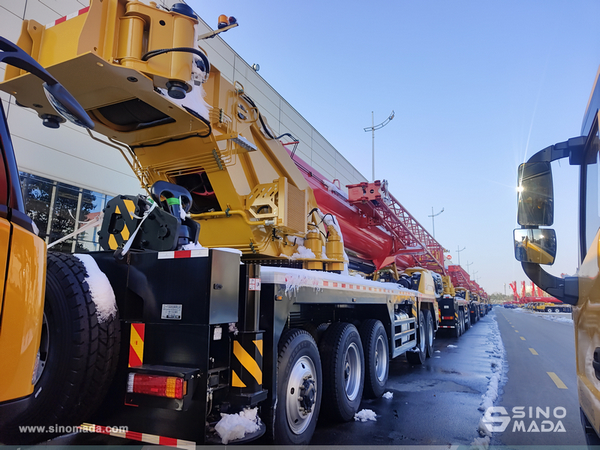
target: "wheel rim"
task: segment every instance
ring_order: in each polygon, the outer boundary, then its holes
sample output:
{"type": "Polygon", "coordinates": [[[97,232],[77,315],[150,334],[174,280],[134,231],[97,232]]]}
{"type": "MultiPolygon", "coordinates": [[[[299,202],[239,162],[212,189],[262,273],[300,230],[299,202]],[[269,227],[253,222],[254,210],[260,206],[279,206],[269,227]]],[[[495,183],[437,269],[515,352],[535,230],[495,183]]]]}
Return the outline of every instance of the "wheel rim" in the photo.
{"type": "Polygon", "coordinates": [[[387,370],[387,366],[388,362],[387,357],[387,352],[385,342],[383,336],[378,336],[375,346],[375,371],[377,379],[381,382],[384,381],[387,370]]]}
{"type": "Polygon", "coordinates": [[[360,353],[357,344],[353,342],[348,347],[346,350],[344,360],[344,377],[345,391],[346,395],[350,401],[355,400],[359,394],[361,377],[360,353]]]}
{"type": "Polygon", "coordinates": [[[312,407],[315,403],[318,393],[316,390],[316,371],[314,363],[311,358],[304,356],[297,361],[292,369],[288,381],[285,402],[288,424],[292,432],[296,434],[301,434],[307,429],[311,422],[314,411],[312,407]]]}
{"type": "Polygon", "coordinates": [[[44,312],[43,317],[42,330],[40,344],[35,363],[33,375],[32,380],[32,384],[35,386],[41,377],[46,365],[48,357],[49,343],[50,339],[49,334],[49,330],[47,318],[44,312]]]}
{"type": "Polygon", "coordinates": [[[422,320],[420,320],[420,324],[419,337],[420,338],[419,347],[420,351],[423,352],[425,351],[425,338],[424,321],[422,320]]]}

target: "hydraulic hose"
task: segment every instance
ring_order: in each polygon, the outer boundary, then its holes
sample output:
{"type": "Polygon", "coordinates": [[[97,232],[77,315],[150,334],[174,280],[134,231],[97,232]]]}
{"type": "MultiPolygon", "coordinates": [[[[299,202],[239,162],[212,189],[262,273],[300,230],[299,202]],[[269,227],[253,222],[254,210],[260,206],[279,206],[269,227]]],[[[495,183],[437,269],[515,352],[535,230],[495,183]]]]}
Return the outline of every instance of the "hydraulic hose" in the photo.
{"type": "Polygon", "coordinates": [[[186,47],[176,47],[178,48],[163,49],[159,49],[150,51],[144,54],[141,59],[142,61],[146,61],[156,56],[171,52],[185,52],[192,53],[200,57],[204,64],[206,69],[205,71],[207,76],[210,72],[210,64],[206,55],[198,49],[186,47]]]}

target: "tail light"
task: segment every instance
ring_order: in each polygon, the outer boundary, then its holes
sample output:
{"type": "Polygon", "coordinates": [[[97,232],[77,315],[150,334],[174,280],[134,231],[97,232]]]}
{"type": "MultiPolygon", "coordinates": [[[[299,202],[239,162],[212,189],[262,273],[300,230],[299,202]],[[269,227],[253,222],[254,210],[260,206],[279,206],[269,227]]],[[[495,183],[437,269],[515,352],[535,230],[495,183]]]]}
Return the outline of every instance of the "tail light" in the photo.
{"type": "Polygon", "coordinates": [[[134,373],[130,373],[128,379],[127,392],[132,393],[143,394],[161,397],[180,399],[187,393],[187,383],[183,378],[167,376],[160,376],[134,373]]]}
{"type": "Polygon", "coordinates": [[[442,316],[442,320],[452,320],[455,318],[452,316],[442,316]]]}

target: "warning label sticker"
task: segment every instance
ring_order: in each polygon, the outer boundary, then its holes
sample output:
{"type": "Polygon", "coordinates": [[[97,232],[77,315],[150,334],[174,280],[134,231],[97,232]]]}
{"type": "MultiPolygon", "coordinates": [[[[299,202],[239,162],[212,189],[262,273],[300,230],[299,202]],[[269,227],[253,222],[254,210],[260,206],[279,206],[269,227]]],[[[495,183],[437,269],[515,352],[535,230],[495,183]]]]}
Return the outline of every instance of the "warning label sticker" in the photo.
{"type": "Polygon", "coordinates": [[[182,316],[182,304],[162,304],[161,319],[172,320],[181,320],[182,316]]]}
{"type": "Polygon", "coordinates": [[[252,291],[260,291],[261,289],[261,279],[259,278],[250,278],[249,281],[249,290],[252,291]]]}

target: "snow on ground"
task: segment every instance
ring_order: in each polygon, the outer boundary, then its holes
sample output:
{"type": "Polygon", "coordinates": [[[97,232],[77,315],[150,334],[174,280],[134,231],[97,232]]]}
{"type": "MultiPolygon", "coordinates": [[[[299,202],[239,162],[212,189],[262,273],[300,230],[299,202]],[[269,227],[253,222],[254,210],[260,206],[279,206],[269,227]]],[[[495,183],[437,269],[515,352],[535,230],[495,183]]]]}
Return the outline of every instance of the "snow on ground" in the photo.
{"type": "MultiPolygon", "coordinates": [[[[491,373],[486,391],[482,396],[482,400],[478,409],[484,413],[488,408],[492,406],[497,399],[499,394],[500,386],[506,382],[507,378],[506,374],[507,370],[505,351],[495,314],[489,316],[492,320],[488,322],[489,330],[487,334],[487,342],[491,349],[490,356],[491,373]]],[[[492,434],[487,428],[483,421],[483,415],[479,424],[479,430],[480,436],[473,440],[471,447],[487,449],[489,445],[492,434]]]]}
{"type": "Polygon", "coordinates": [[[383,394],[383,398],[390,399],[394,398],[393,397],[393,393],[388,391],[383,394]]]}
{"type": "Polygon", "coordinates": [[[550,321],[558,322],[567,323],[573,324],[573,320],[570,312],[568,315],[569,317],[565,314],[561,316],[560,313],[551,313],[551,315],[547,315],[545,314],[541,316],[544,319],[550,321]]]}
{"type": "Polygon", "coordinates": [[[375,412],[369,409],[363,409],[355,414],[354,416],[354,420],[356,421],[365,422],[370,420],[371,421],[377,421],[375,412]]]}
{"type": "Polygon", "coordinates": [[[556,313],[540,312],[528,310],[521,308],[517,308],[513,310],[521,313],[533,315],[549,321],[573,324],[572,313],[556,313]]]}

